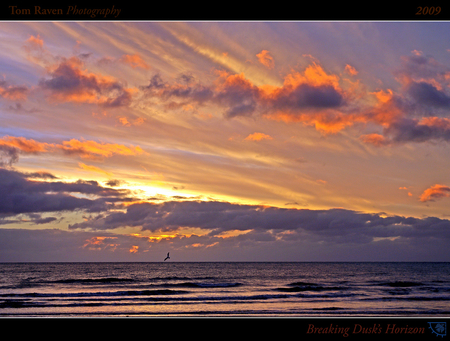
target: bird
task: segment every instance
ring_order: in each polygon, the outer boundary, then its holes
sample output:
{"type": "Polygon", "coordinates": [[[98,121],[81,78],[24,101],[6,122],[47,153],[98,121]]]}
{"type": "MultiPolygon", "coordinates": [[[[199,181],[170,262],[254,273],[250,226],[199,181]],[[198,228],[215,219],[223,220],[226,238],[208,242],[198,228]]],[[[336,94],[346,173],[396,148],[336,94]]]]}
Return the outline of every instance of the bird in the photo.
{"type": "Polygon", "coordinates": [[[163,260],[166,261],[168,259],[170,259],[169,254],[169,253],[168,251],[166,258],[163,260]]]}

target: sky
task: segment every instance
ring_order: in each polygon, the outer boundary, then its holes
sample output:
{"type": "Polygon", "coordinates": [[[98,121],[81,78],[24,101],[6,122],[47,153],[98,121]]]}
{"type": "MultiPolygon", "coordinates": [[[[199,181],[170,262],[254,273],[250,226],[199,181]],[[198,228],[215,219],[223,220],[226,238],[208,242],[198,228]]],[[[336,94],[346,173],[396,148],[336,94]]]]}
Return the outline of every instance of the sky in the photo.
{"type": "Polygon", "coordinates": [[[0,22],[0,262],[57,261],[162,261],[170,251],[171,261],[450,261],[450,44],[450,22],[385,22],[353,21],[181,22],[169,21],[59,22],[0,22]]]}

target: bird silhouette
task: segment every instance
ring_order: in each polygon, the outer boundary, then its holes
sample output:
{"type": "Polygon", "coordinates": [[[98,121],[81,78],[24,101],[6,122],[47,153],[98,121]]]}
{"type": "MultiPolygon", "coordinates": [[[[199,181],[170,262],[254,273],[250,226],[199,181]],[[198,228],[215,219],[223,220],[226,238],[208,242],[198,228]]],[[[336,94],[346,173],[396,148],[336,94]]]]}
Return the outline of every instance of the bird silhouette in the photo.
{"type": "Polygon", "coordinates": [[[170,259],[169,254],[168,252],[167,255],[165,259],[163,260],[166,261],[168,259],[170,259]]]}

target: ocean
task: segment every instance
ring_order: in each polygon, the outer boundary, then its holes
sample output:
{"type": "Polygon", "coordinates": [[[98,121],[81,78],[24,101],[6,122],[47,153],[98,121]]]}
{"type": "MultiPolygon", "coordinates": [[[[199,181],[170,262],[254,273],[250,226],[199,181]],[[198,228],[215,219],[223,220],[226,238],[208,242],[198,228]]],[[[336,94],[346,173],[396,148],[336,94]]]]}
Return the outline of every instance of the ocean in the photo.
{"type": "Polygon", "coordinates": [[[450,317],[450,263],[383,263],[261,262],[186,262],[161,262],[154,263],[0,263],[0,317],[164,317],[168,316],[191,317],[205,316],[258,317],[324,317],[433,316],[450,317]]]}

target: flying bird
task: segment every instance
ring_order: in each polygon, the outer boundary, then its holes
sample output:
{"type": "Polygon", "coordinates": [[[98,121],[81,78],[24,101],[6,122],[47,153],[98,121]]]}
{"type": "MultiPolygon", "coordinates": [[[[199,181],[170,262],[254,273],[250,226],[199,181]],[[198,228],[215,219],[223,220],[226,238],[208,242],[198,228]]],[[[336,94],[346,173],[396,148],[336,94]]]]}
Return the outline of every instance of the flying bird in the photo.
{"type": "Polygon", "coordinates": [[[169,253],[168,251],[166,258],[163,260],[166,261],[168,259],[170,259],[169,254],[169,253]]]}

